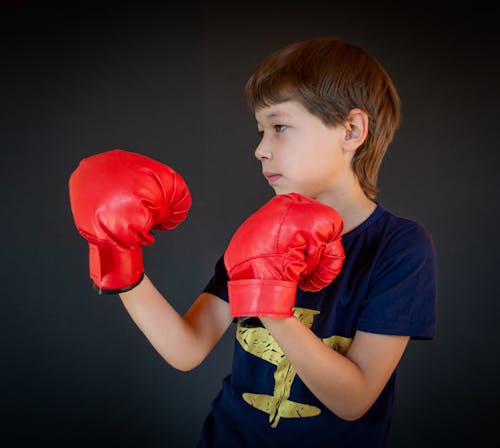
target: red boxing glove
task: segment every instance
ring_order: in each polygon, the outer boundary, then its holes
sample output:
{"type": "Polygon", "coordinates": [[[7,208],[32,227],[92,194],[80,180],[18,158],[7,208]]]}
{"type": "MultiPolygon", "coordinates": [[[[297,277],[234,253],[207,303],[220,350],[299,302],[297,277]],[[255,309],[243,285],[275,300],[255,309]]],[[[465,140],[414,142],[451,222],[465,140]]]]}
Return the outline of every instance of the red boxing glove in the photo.
{"type": "Polygon", "coordinates": [[[290,317],[295,302],[297,286],[306,291],[318,291],[332,282],[340,271],[345,257],[341,239],[343,220],[336,210],[315,200],[300,195],[296,193],[291,193],[274,197],[260,209],[249,217],[237,230],[233,236],[224,255],[224,260],[229,278],[228,286],[230,310],[231,317],[290,317]]]}
{"type": "Polygon", "coordinates": [[[168,166],[143,155],[118,149],[114,149],[83,159],[69,178],[69,192],[71,208],[76,226],[79,232],[89,243],[89,260],[90,276],[98,292],[113,294],[131,289],[142,280],[144,272],[142,253],[142,245],[153,245],[154,239],[151,229],[164,230],[173,229],[186,218],[191,205],[191,195],[182,177],[168,166]]]}

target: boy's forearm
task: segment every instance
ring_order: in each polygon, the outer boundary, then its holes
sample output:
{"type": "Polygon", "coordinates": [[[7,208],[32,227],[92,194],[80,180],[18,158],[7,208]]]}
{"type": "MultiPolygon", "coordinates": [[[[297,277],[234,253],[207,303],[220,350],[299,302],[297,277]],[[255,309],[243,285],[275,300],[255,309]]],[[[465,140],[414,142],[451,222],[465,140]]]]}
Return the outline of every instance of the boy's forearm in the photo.
{"type": "Polygon", "coordinates": [[[139,328],[162,357],[174,368],[185,371],[192,369],[201,362],[200,356],[197,352],[198,345],[195,332],[183,318],[160,293],[147,276],[145,275],[141,283],[133,289],[119,295],[128,313],[139,328]]]}
{"type": "Polygon", "coordinates": [[[282,319],[260,318],[279,345],[303,382],[320,401],[334,413],[341,418],[348,420],[353,420],[360,417],[369,407],[364,393],[366,385],[362,370],[351,360],[325,345],[313,332],[294,317],[282,319]]]}

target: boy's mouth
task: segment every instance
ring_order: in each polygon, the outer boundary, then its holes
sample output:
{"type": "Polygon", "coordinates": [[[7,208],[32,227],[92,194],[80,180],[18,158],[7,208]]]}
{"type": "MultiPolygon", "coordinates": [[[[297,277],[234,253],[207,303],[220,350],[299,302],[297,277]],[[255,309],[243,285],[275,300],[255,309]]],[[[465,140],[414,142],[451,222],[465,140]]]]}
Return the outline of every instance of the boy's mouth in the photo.
{"type": "Polygon", "coordinates": [[[269,184],[271,184],[271,185],[277,182],[281,177],[281,175],[277,173],[263,172],[265,173],[263,173],[269,184]]]}

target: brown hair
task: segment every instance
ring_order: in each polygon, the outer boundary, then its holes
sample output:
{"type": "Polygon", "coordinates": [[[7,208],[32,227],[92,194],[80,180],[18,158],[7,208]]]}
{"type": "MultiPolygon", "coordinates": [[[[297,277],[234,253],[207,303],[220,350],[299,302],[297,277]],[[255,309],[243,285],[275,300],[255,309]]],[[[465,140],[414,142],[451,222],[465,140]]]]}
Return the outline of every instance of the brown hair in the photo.
{"type": "Polygon", "coordinates": [[[400,100],[392,80],[378,62],[364,50],[336,38],[321,37],[294,43],[271,54],[260,63],[247,82],[244,91],[246,99],[252,111],[264,106],[289,100],[299,101],[308,111],[321,119],[325,125],[338,125],[344,122],[353,108],[363,109],[368,114],[369,124],[368,135],[362,146],[358,148],[352,160],[352,168],[367,196],[373,199],[376,195],[376,190],[379,169],[386,151],[394,136],[400,122],[400,100]]]}

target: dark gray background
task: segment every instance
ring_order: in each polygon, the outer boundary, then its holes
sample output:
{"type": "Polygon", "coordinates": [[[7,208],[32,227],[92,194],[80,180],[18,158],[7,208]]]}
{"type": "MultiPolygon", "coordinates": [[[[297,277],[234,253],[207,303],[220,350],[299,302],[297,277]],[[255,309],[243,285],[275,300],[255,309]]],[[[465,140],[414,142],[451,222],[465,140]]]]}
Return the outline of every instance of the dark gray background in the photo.
{"type": "Polygon", "coordinates": [[[497,438],[500,371],[498,357],[499,296],[496,285],[499,251],[497,222],[499,59],[498,16],[476,1],[463,6],[416,2],[396,6],[385,2],[323,2],[312,0],[295,4],[269,2],[226,5],[180,2],[173,8],[153,3],[91,2],[0,2],[0,104],[2,207],[1,307],[0,442],[4,446],[35,446],[36,441],[50,442],[52,446],[193,447],[209,407],[231,365],[233,334],[230,330],[202,365],[190,373],[178,373],[161,359],[129,318],[117,297],[100,297],[94,294],[88,276],[87,246],[74,227],[68,201],[67,180],[80,158],[115,147],[138,151],[171,165],[185,177],[194,199],[189,218],[176,230],[158,235],[155,245],[145,249],[146,271],[179,312],[185,312],[205,284],[236,226],[272,195],[252,154],[257,140],[254,119],[242,101],[242,87],[253,67],[268,53],[295,40],[333,34],[365,48],[382,62],[396,83],[403,103],[401,128],[385,160],[380,177],[380,201],[392,211],[421,222],[432,234],[437,248],[439,281],[438,334],[433,342],[412,342],[402,360],[398,405],[390,447],[482,446],[482,441],[497,438]]]}

